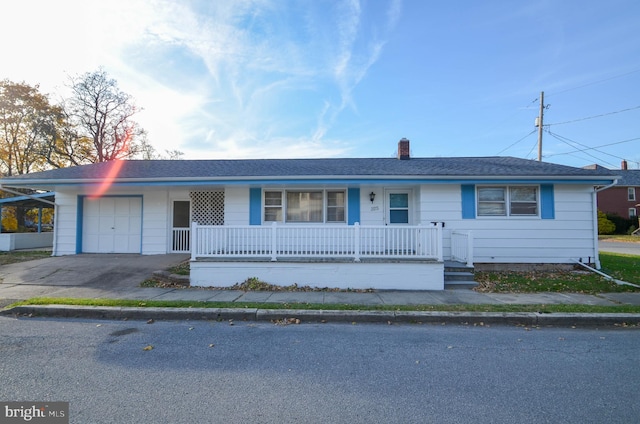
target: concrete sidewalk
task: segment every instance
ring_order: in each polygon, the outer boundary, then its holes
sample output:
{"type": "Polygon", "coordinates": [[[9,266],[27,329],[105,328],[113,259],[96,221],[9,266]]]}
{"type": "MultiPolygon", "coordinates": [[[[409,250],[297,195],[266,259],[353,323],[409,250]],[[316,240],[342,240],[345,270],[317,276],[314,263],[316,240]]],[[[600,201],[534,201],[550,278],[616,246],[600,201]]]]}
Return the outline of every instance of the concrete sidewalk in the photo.
{"type": "MultiPolygon", "coordinates": [[[[468,289],[452,289],[441,291],[379,291],[371,293],[318,291],[314,292],[279,292],[224,290],[197,288],[142,288],[138,285],[157,270],[165,269],[186,259],[186,255],[159,255],[155,256],[125,255],[78,255],[65,257],[56,257],[0,266],[0,308],[17,301],[37,297],[54,297],[147,300],[178,300],[234,302],[241,310],[239,315],[231,310],[196,310],[186,311],[175,309],[161,311],[145,308],[137,312],[130,308],[98,308],[32,307],[17,309],[4,313],[42,313],[70,316],[124,317],[125,311],[130,317],[156,315],[171,319],[192,319],[197,316],[219,319],[231,316],[246,319],[262,319],[282,315],[292,315],[291,311],[253,310],[243,307],[247,303],[277,303],[295,310],[295,305],[308,303],[332,305],[360,305],[369,306],[392,305],[480,305],[575,304],[613,306],[624,304],[640,306],[640,293],[606,293],[594,295],[563,293],[481,293],[468,289]]],[[[453,319],[470,321],[473,315],[486,322],[489,317],[485,314],[435,312],[414,314],[373,311],[368,312],[341,311],[331,313],[332,319],[351,321],[374,318],[378,321],[396,321],[401,318],[413,321],[453,319]]],[[[321,321],[330,315],[325,311],[297,311],[294,315],[321,321]]],[[[542,316],[549,318],[552,314],[510,315],[519,319],[539,322],[542,316]]],[[[617,318],[640,323],[640,314],[631,314],[617,318]]],[[[496,314],[504,321],[509,321],[506,314],[496,314]]],[[[594,314],[602,318],[609,314],[594,314]]]]}

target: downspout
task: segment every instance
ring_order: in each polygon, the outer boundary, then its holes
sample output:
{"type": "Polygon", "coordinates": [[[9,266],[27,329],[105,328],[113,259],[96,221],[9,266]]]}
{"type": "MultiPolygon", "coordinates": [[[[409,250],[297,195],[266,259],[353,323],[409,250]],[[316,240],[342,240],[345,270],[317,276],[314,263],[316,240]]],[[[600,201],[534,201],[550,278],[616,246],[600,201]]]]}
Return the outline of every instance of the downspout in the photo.
{"type": "Polygon", "coordinates": [[[620,285],[626,285],[638,288],[640,288],[640,286],[635,284],[616,279],[596,269],[592,268],[589,266],[577,260],[574,260],[575,263],[585,268],[602,276],[608,280],[612,281],[617,284],[620,285]]]}
{"type": "Polygon", "coordinates": [[[599,270],[601,267],[599,256],[598,240],[598,233],[597,200],[597,193],[612,187],[616,185],[619,179],[614,179],[613,183],[599,188],[596,187],[592,194],[593,226],[594,224],[594,244],[593,244],[595,252],[595,268],[599,270]]]}

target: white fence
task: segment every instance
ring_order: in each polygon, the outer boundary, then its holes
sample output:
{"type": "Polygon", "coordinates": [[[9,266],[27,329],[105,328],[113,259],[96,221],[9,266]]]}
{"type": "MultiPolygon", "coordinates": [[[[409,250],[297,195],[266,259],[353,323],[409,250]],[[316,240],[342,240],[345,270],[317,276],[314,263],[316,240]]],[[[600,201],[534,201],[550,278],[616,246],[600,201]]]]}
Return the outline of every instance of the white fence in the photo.
{"type": "Polygon", "coordinates": [[[353,258],[355,262],[363,258],[376,258],[405,259],[410,258],[443,260],[442,245],[442,229],[440,225],[432,226],[361,226],[357,223],[351,226],[323,225],[286,225],[274,223],[270,226],[203,226],[193,223],[191,230],[191,251],[192,259],[207,257],[220,258],[247,258],[266,257],[275,262],[278,258],[353,258]]]}
{"type": "Polygon", "coordinates": [[[471,231],[465,231],[453,230],[451,233],[451,260],[465,263],[469,267],[473,266],[473,235],[471,231]]]}

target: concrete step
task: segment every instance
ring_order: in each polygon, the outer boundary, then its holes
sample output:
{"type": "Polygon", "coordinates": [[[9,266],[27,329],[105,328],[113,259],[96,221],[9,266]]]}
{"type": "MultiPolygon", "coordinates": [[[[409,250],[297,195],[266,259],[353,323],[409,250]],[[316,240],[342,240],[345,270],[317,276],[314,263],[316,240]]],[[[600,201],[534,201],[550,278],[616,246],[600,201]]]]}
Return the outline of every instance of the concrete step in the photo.
{"type": "Polygon", "coordinates": [[[476,287],[477,287],[477,283],[472,281],[445,281],[444,288],[445,290],[458,289],[472,289],[476,287]]]}
{"type": "Polygon", "coordinates": [[[445,271],[444,276],[445,281],[474,281],[474,274],[471,272],[459,272],[445,271]]]}

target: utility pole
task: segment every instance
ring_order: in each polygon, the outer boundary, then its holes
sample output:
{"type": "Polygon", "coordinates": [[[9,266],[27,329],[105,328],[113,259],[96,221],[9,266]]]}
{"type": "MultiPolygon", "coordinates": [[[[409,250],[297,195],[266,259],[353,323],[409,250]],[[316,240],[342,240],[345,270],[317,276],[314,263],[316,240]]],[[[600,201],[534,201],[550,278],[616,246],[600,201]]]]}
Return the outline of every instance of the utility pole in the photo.
{"type": "Polygon", "coordinates": [[[544,92],[542,91],[540,95],[540,103],[539,116],[536,123],[538,127],[538,161],[542,161],[542,147],[543,127],[543,123],[544,101],[544,92]]]}

